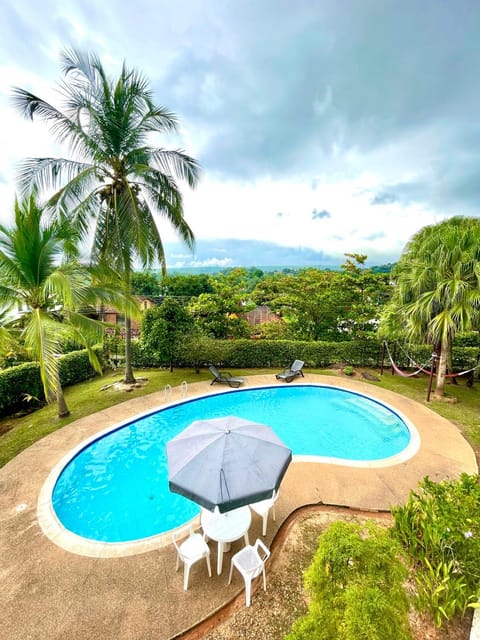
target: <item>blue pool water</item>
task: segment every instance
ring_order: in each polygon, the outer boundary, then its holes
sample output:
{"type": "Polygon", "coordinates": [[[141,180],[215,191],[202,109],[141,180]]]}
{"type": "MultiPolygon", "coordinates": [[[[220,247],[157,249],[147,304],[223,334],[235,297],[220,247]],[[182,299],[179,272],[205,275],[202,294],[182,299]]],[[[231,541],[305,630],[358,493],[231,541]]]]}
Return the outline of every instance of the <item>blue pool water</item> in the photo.
{"type": "Polygon", "coordinates": [[[123,542],[141,539],[170,530],[188,521],[200,511],[198,505],[169,491],[165,447],[166,443],[192,422],[199,419],[234,415],[271,426],[295,455],[313,455],[353,460],[380,460],[394,455],[406,448],[410,440],[410,432],[400,417],[384,405],[358,394],[335,388],[310,385],[282,386],[240,390],[213,395],[180,403],[144,417],[107,434],[89,444],[66,465],[55,484],[52,499],[56,515],[65,528],[85,538],[110,542],[123,542]]]}

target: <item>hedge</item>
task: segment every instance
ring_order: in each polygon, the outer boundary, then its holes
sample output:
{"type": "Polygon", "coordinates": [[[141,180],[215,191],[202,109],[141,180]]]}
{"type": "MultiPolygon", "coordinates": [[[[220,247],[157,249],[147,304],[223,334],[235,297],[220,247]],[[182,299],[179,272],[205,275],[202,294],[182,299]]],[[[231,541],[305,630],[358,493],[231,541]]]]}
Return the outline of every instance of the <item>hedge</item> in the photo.
{"type": "MultiPolygon", "coordinates": [[[[30,397],[44,403],[45,399],[40,374],[39,363],[31,362],[0,370],[0,416],[10,415],[26,407],[30,397]]],[[[90,364],[86,349],[81,351],[71,352],[60,357],[59,365],[62,388],[87,380],[97,374],[90,364]]],[[[94,350],[103,365],[103,356],[101,347],[95,347],[94,350]]]]}
{"type": "Polygon", "coordinates": [[[31,362],[5,369],[0,371],[0,416],[11,415],[25,406],[26,396],[32,396],[40,401],[44,400],[43,389],[40,376],[40,368],[38,363],[31,362]]]}
{"type": "MultiPolygon", "coordinates": [[[[217,340],[203,337],[195,339],[187,336],[179,343],[174,363],[175,367],[204,367],[212,363],[219,367],[242,368],[283,368],[296,359],[304,360],[306,368],[324,368],[337,363],[360,367],[380,367],[382,362],[382,342],[374,338],[343,342],[238,339],[234,340],[217,340]]],[[[409,351],[391,346],[390,351],[395,353],[395,363],[402,368],[412,368],[411,357],[417,364],[428,365],[432,352],[431,347],[425,346],[409,347],[409,351]]],[[[479,357],[479,349],[474,347],[453,347],[453,364],[457,371],[474,367],[479,357]]],[[[166,364],[155,359],[153,354],[147,353],[140,340],[132,343],[132,360],[135,367],[158,367],[166,364]]],[[[384,360],[386,368],[391,364],[386,353],[384,360]]]]}
{"type": "MultiPolygon", "coordinates": [[[[360,367],[380,367],[382,360],[382,343],[374,338],[344,342],[314,342],[283,340],[253,340],[249,339],[217,340],[211,338],[186,336],[178,345],[174,366],[198,369],[213,364],[219,367],[240,368],[283,368],[297,359],[303,360],[306,368],[324,368],[337,363],[360,367]]],[[[25,407],[25,398],[32,397],[44,402],[43,391],[38,363],[26,363],[0,371],[0,416],[9,415],[25,407]]],[[[64,354],[60,360],[60,376],[63,388],[88,379],[96,375],[89,362],[87,352],[83,350],[64,354]]],[[[412,367],[411,357],[417,364],[428,364],[431,354],[431,346],[409,347],[408,351],[391,345],[390,349],[395,355],[395,363],[402,368],[412,367]]],[[[453,347],[453,365],[456,370],[464,370],[475,366],[479,359],[479,349],[475,347],[453,347]]],[[[133,340],[132,345],[132,365],[138,368],[159,367],[168,364],[159,361],[145,349],[140,340],[133,340]]],[[[96,346],[95,351],[103,367],[104,362],[102,348],[96,346]]],[[[385,355],[385,366],[389,368],[389,359],[385,355]]]]}
{"type": "MultiPolygon", "coordinates": [[[[87,350],[80,350],[63,355],[60,359],[60,378],[62,387],[66,387],[88,379],[94,377],[96,373],[89,361],[87,350]]],[[[100,347],[94,347],[93,350],[99,359],[101,365],[103,366],[103,349],[100,347]]]]}

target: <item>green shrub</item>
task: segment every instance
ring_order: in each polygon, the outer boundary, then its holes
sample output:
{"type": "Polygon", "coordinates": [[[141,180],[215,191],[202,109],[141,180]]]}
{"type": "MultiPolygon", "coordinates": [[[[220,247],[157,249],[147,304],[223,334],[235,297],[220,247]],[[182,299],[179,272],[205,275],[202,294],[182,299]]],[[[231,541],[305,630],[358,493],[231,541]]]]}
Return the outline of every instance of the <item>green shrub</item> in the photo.
{"type": "Polygon", "coordinates": [[[454,340],[454,345],[457,347],[473,347],[480,348],[480,332],[476,331],[472,331],[472,332],[457,334],[454,340]]]}
{"type": "MultiPolygon", "coordinates": [[[[220,340],[208,339],[202,341],[200,353],[197,349],[196,362],[213,363],[220,367],[241,368],[282,368],[290,364],[296,359],[303,359],[306,367],[315,368],[327,367],[340,361],[357,366],[380,366],[381,346],[377,341],[365,340],[360,345],[353,342],[343,343],[334,343],[306,341],[282,340],[254,340],[250,339],[220,340]]],[[[179,346],[177,366],[192,366],[190,362],[189,351],[191,347],[191,342],[188,338],[186,343],[179,346]]]]}
{"type": "Polygon", "coordinates": [[[363,527],[357,524],[339,521],[332,524],[320,537],[317,551],[311,564],[305,574],[305,585],[311,597],[309,613],[294,624],[288,640],[308,640],[315,638],[321,640],[406,640],[411,638],[407,617],[408,601],[403,585],[408,573],[400,557],[401,546],[391,537],[389,530],[369,522],[363,527]]]}
{"type": "Polygon", "coordinates": [[[43,389],[40,376],[40,368],[38,363],[31,362],[8,368],[0,371],[0,416],[10,415],[24,408],[28,397],[36,398],[42,402],[44,399],[43,389]]]}
{"type": "Polygon", "coordinates": [[[417,568],[415,579],[417,586],[416,606],[421,611],[428,612],[433,619],[436,626],[440,628],[444,622],[448,622],[457,614],[463,615],[473,598],[468,595],[466,582],[462,574],[455,573],[455,561],[441,562],[434,566],[425,558],[423,567],[417,568]]]}
{"type": "Polygon", "coordinates": [[[423,609],[431,612],[438,626],[456,615],[463,615],[467,607],[480,596],[480,486],[476,475],[462,474],[458,480],[446,480],[436,483],[427,478],[422,481],[417,492],[412,491],[405,505],[392,508],[396,535],[418,568],[419,599],[417,604],[423,609]]]}
{"type": "MultiPolygon", "coordinates": [[[[382,345],[380,341],[371,337],[343,342],[301,341],[293,340],[218,339],[188,335],[178,338],[173,366],[198,368],[213,363],[220,367],[237,368],[283,368],[297,359],[304,360],[306,368],[324,368],[340,362],[345,363],[351,367],[380,367],[382,357],[382,345]],[[191,349],[197,340],[193,353],[191,349]]],[[[132,362],[135,367],[158,367],[162,366],[159,356],[137,341],[132,342],[132,362]]],[[[479,354],[477,349],[465,347],[453,350],[453,362],[457,369],[469,368],[479,354]]],[[[412,349],[411,356],[420,363],[425,364],[431,355],[431,348],[427,346],[412,349]]],[[[409,365],[408,358],[399,352],[396,362],[402,367],[409,365]]]]}
{"type": "MultiPolygon", "coordinates": [[[[87,350],[79,350],[64,355],[60,357],[59,362],[60,380],[63,388],[83,381],[84,381],[97,375],[89,360],[87,350]]],[[[103,364],[103,351],[101,347],[94,347],[94,351],[99,359],[101,364],[103,364]]]]}
{"type": "MultiPolygon", "coordinates": [[[[35,362],[29,362],[0,371],[0,416],[10,415],[18,411],[26,409],[32,399],[42,402],[45,400],[41,381],[39,364],[35,362]]],[[[97,374],[90,364],[86,349],[62,355],[59,359],[59,368],[62,388],[88,379],[97,374]]],[[[93,348],[102,363],[103,355],[101,346],[93,348]]]]}

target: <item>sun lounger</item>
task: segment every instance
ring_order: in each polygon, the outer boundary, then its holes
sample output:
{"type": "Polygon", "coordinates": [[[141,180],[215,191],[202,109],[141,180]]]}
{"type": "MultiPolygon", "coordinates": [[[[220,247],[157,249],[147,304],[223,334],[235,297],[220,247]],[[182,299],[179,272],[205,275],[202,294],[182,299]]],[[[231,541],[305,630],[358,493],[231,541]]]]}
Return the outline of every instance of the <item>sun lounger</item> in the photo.
{"type": "Polygon", "coordinates": [[[213,365],[209,366],[209,370],[213,377],[211,384],[217,383],[228,384],[230,387],[237,388],[244,383],[244,379],[240,377],[233,377],[230,373],[226,372],[219,372],[213,365]]]}
{"type": "Polygon", "coordinates": [[[304,367],[304,362],[299,360],[295,360],[291,366],[291,367],[276,375],[276,380],[284,380],[289,384],[295,377],[300,376],[305,377],[302,371],[303,365],[304,367]]]}

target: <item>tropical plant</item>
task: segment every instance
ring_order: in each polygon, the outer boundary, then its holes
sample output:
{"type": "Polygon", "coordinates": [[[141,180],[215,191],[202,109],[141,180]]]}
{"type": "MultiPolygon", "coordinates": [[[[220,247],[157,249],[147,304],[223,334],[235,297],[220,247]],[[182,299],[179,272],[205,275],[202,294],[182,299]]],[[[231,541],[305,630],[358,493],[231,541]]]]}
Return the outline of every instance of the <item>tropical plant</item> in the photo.
{"type": "Polygon", "coordinates": [[[183,306],[174,299],[166,297],[160,307],[153,307],[145,312],[142,323],[141,344],[154,358],[170,367],[170,371],[173,371],[174,358],[181,338],[191,331],[193,324],[193,318],[183,306]]]}
{"type": "Polygon", "coordinates": [[[400,547],[387,530],[371,523],[364,527],[358,524],[339,521],[334,523],[320,536],[317,550],[311,564],[305,573],[305,584],[311,598],[309,613],[295,623],[286,640],[306,640],[312,638],[327,640],[334,638],[342,640],[406,640],[411,637],[407,617],[408,601],[403,584],[408,573],[400,557],[400,547]]]}
{"type": "Polygon", "coordinates": [[[455,561],[441,562],[434,567],[426,557],[425,565],[417,570],[415,580],[417,586],[416,605],[419,610],[428,612],[432,617],[436,626],[440,628],[444,622],[448,622],[457,614],[463,615],[474,596],[468,594],[466,581],[463,575],[455,572],[455,561]]]}
{"type": "Polygon", "coordinates": [[[437,224],[425,227],[408,243],[393,272],[395,287],[393,297],[383,315],[380,326],[380,332],[391,337],[405,336],[411,342],[417,341],[430,343],[439,356],[435,397],[440,398],[444,395],[445,377],[453,341],[457,334],[480,329],[480,219],[455,217],[437,224]]]}
{"type": "MultiPolygon", "coordinates": [[[[195,160],[180,150],[170,150],[150,145],[150,138],[156,134],[171,133],[177,131],[177,117],[165,109],[154,104],[148,83],[140,73],[123,65],[117,80],[109,78],[97,56],[69,49],[62,54],[64,81],[59,88],[64,100],[61,110],[26,90],[14,88],[14,103],[26,118],[36,117],[50,124],[52,132],[60,143],[69,143],[73,159],[41,158],[28,158],[21,164],[19,172],[20,183],[28,189],[32,183],[40,188],[57,190],[49,202],[60,216],[68,214],[84,237],[95,220],[91,261],[107,260],[122,274],[124,292],[130,292],[135,262],[139,260],[145,269],[158,260],[164,273],[166,269],[164,248],[154,216],[156,212],[165,217],[189,248],[194,248],[194,235],[184,217],[182,198],[177,180],[184,180],[193,188],[197,183],[199,168],[195,160]]],[[[127,314],[125,318],[125,382],[134,382],[131,360],[131,317],[127,314]]]]}
{"type": "Polygon", "coordinates": [[[210,277],[206,274],[188,274],[184,275],[176,274],[164,276],[161,281],[161,295],[186,298],[196,297],[203,293],[212,293],[214,290],[210,277]]]}
{"type": "Polygon", "coordinates": [[[189,302],[188,309],[195,319],[199,330],[210,336],[217,338],[235,338],[248,337],[251,333],[250,325],[242,318],[242,314],[254,308],[255,304],[250,299],[250,295],[247,289],[247,271],[243,269],[236,269],[222,273],[216,277],[209,278],[213,289],[213,293],[203,293],[189,302]]]}
{"type": "MultiPolygon", "coordinates": [[[[76,242],[78,235],[67,218],[44,220],[44,214],[35,192],[28,197],[22,201],[15,200],[15,223],[11,228],[0,224],[0,305],[10,310],[9,316],[4,316],[2,332],[19,341],[34,360],[38,360],[45,397],[49,403],[57,400],[60,417],[69,414],[60,382],[58,356],[62,353],[64,344],[73,341],[87,349],[91,365],[101,373],[101,366],[92,347],[102,339],[104,328],[102,324],[79,313],[80,309],[96,304],[99,300],[124,306],[124,299],[118,294],[113,271],[86,267],[79,262],[76,242]]],[[[135,308],[131,302],[130,313],[135,308]]]]}
{"type": "Polygon", "coordinates": [[[134,272],[131,277],[132,292],[136,295],[147,296],[152,296],[156,297],[160,295],[161,292],[159,280],[153,273],[147,272],[134,272]]]}
{"type": "Polygon", "coordinates": [[[418,587],[417,606],[431,613],[438,627],[456,615],[462,615],[480,597],[480,523],[478,517],[480,510],[480,486],[477,475],[462,474],[459,479],[434,482],[427,477],[420,483],[418,491],[411,491],[406,504],[392,508],[395,526],[394,533],[403,545],[416,568],[416,579],[418,587]]]}

